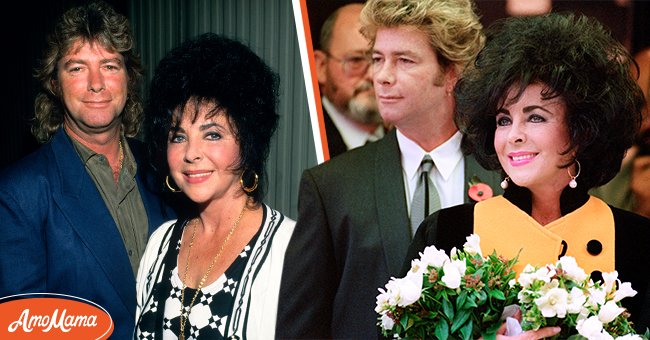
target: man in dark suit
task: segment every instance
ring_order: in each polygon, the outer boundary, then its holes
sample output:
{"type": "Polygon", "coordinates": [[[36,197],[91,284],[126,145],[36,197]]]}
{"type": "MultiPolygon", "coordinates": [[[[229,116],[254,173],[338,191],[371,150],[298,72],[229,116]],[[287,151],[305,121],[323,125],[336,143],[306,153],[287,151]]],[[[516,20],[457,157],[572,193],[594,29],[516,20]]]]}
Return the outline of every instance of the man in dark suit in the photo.
{"type": "Polygon", "coordinates": [[[374,311],[378,287],[383,287],[390,278],[399,274],[413,233],[411,224],[419,225],[411,202],[417,190],[418,168],[425,155],[433,159],[434,169],[427,174],[439,196],[439,207],[448,207],[470,201],[468,193],[470,179],[475,176],[495,189],[499,189],[500,175],[482,169],[471,155],[465,155],[461,149],[461,135],[454,123],[454,103],[453,88],[463,69],[477,54],[483,43],[482,27],[470,1],[428,0],[395,1],[387,0],[369,0],[361,13],[362,31],[372,42],[373,80],[380,113],[387,123],[394,124],[395,128],[379,141],[348,152],[323,164],[305,171],[301,181],[297,224],[285,257],[276,334],[280,338],[345,338],[368,339],[378,337],[377,315],[374,311]]]}
{"type": "Polygon", "coordinates": [[[321,28],[320,49],[314,52],[315,63],[322,96],[323,116],[330,159],[346,151],[363,145],[368,142],[377,140],[384,136],[384,130],[381,117],[378,113],[369,69],[368,42],[360,33],[359,13],[364,5],[355,3],[341,6],[328,17],[321,28]]]}
{"type": "Polygon", "coordinates": [[[136,90],[142,72],[138,55],[133,51],[133,40],[127,19],[104,3],[93,3],[68,10],[58,22],[54,32],[48,39],[48,49],[36,74],[44,89],[36,98],[36,117],[33,131],[39,141],[47,142],[32,154],[6,169],[0,176],[0,215],[4,235],[0,240],[0,296],[29,293],[55,293],[75,296],[92,301],[106,309],[114,323],[113,338],[130,339],[133,333],[136,303],[135,288],[135,275],[150,232],[166,220],[175,217],[149,188],[143,175],[144,163],[137,164],[145,151],[143,144],[131,138],[137,133],[142,118],[142,107],[136,90]]]}

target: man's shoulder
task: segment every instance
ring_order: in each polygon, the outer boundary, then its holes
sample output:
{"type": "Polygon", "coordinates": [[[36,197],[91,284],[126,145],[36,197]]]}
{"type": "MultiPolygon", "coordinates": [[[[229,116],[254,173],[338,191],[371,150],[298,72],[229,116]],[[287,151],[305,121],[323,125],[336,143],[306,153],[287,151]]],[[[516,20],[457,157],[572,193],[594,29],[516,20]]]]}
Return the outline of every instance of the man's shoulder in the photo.
{"type": "MultiPolygon", "coordinates": [[[[33,152],[10,165],[0,171],[0,180],[1,186],[12,184],[16,184],[17,181],[25,180],[27,182],[33,182],[35,176],[43,175],[48,172],[48,168],[52,167],[52,162],[54,162],[52,150],[50,144],[45,144],[33,152]]],[[[28,183],[20,183],[24,185],[28,183]]]]}
{"type": "Polygon", "coordinates": [[[370,143],[361,147],[349,150],[328,160],[323,163],[309,169],[307,170],[315,174],[336,173],[351,173],[365,171],[369,168],[374,166],[378,150],[376,143],[370,143]]]}

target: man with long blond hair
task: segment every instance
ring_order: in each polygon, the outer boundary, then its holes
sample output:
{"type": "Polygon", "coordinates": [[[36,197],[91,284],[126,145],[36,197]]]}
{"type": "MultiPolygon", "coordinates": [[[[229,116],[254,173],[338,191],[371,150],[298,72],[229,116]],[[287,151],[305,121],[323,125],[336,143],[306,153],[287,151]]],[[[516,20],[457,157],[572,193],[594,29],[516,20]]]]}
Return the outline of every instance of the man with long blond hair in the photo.
{"type": "Polygon", "coordinates": [[[296,227],[285,258],[276,335],[280,338],[348,338],[369,339],[378,337],[377,315],[374,311],[377,288],[383,287],[390,277],[398,275],[413,233],[424,216],[442,208],[469,202],[468,185],[472,177],[477,177],[498,189],[499,175],[482,169],[471,156],[464,154],[461,148],[462,137],[454,121],[454,84],[484,44],[482,28],[471,0],[370,0],[361,12],[362,32],[372,43],[372,63],[371,69],[379,111],[384,121],[396,127],[379,141],[348,152],[303,173],[300,189],[299,214],[296,227]],[[428,194],[424,204],[417,200],[421,182],[426,182],[428,194]],[[429,172],[418,171],[422,162],[433,167],[429,172]]]}

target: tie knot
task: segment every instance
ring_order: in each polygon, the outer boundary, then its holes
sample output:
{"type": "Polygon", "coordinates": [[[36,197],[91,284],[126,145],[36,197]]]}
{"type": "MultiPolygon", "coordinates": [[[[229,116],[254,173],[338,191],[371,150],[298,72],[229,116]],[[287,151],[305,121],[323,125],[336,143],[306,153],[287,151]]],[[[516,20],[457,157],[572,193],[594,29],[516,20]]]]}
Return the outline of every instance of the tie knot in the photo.
{"type": "Polygon", "coordinates": [[[434,165],[434,163],[429,154],[425,155],[421,163],[420,167],[420,171],[423,172],[429,173],[433,167],[434,165]]]}

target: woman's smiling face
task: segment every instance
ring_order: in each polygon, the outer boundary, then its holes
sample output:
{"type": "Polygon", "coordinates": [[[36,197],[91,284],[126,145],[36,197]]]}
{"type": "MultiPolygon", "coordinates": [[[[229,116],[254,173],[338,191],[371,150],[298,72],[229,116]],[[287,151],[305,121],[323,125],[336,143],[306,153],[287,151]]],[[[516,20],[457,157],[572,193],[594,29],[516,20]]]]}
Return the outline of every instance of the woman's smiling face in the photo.
{"type": "Polygon", "coordinates": [[[557,97],[546,99],[542,98],[542,91],[546,89],[544,85],[535,83],[528,86],[517,100],[513,98],[517,92],[518,87],[514,84],[508,92],[507,99],[496,115],[496,128],[494,140],[494,146],[501,165],[513,182],[532,191],[539,189],[547,190],[550,186],[561,191],[571,181],[566,169],[560,166],[570,163],[573,159],[572,153],[565,153],[569,145],[569,136],[566,118],[566,107],[561,97],[557,97]]]}

